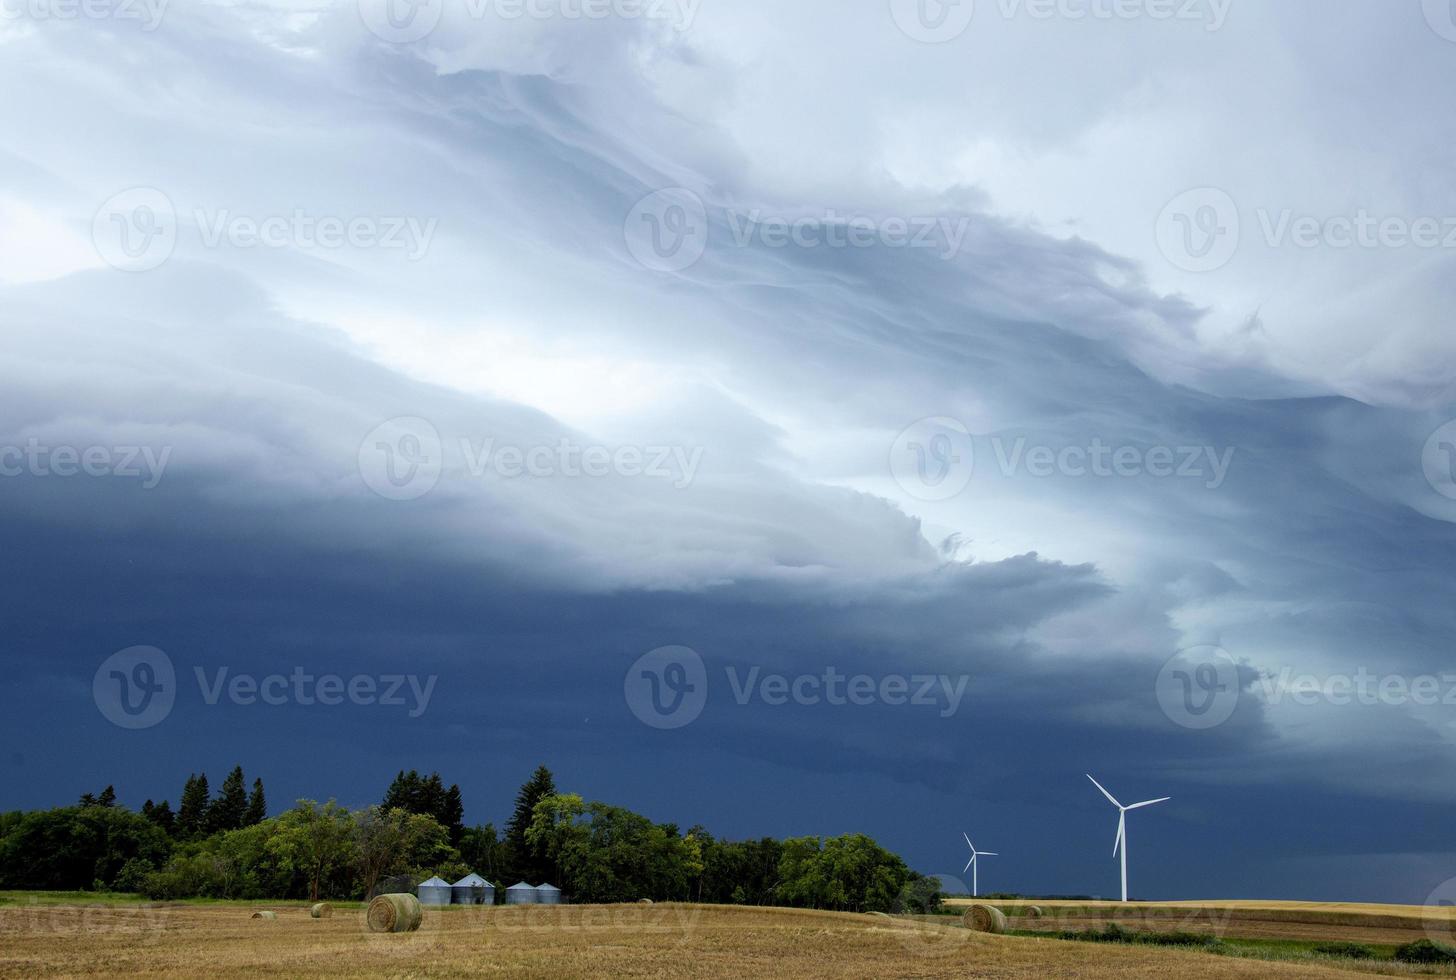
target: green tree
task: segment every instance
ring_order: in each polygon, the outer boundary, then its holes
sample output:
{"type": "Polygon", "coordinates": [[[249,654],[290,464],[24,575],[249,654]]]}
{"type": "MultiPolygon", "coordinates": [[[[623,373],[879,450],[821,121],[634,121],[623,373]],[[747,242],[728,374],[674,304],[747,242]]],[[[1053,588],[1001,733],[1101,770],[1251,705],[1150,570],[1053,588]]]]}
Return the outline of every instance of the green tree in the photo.
{"type": "Polygon", "coordinates": [[[244,825],[249,803],[243,770],[241,766],[236,766],[225,779],[216,799],[212,801],[208,809],[206,822],[209,833],[215,833],[238,829],[244,825]]]}
{"type": "Polygon", "coordinates": [[[163,800],[161,804],[154,804],[149,798],[143,805],[140,812],[142,816],[154,823],[170,837],[175,833],[176,820],[168,800],[163,800]]]}
{"type": "Polygon", "coordinates": [[[353,822],[348,811],[332,800],[321,806],[313,800],[300,800],[294,808],[277,819],[277,833],[268,842],[269,849],[276,856],[304,873],[308,882],[309,898],[316,901],[321,897],[323,885],[342,866],[349,865],[353,858],[353,822]]]}
{"type": "Polygon", "coordinates": [[[352,840],[355,865],[364,896],[370,898],[381,877],[432,867],[455,856],[448,842],[448,830],[430,816],[399,809],[385,810],[377,805],[352,814],[352,840]]]}
{"type": "Polygon", "coordinates": [[[109,888],[128,861],[138,858],[156,865],[165,861],[172,845],[160,828],[145,818],[122,808],[92,805],[8,815],[0,839],[0,889],[30,889],[69,890],[90,889],[97,881],[109,888]]]}
{"type": "Polygon", "coordinates": [[[261,778],[255,778],[248,802],[243,824],[245,826],[257,825],[267,818],[267,803],[261,778]]]}
{"type": "Polygon", "coordinates": [[[208,811],[210,803],[210,791],[206,774],[190,775],[184,787],[180,801],[176,822],[178,836],[183,839],[191,839],[201,836],[206,832],[208,811]]]}
{"type": "Polygon", "coordinates": [[[557,794],[553,776],[547,766],[541,765],[519,789],[516,797],[514,811],[505,828],[505,839],[511,850],[515,866],[511,869],[513,876],[539,883],[549,870],[549,864],[542,860],[540,854],[534,851],[526,836],[533,824],[537,804],[546,798],[557,794]]]}

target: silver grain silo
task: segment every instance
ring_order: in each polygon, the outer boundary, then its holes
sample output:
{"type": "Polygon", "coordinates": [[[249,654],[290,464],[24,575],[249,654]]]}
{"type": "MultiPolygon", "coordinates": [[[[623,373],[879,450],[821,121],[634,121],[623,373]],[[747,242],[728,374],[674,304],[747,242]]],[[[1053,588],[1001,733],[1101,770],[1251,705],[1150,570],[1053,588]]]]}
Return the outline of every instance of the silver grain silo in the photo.
{"type": "Polygon", "coordinates": [[[417,893],[421,905],[433,907],[446,906],[451,905],[453,890],[449,883],[437,877],[432,877],[418,886],[417,893]]]}
{"type": "Polygon", "coordinates": [[[561,902],[561,890],[548,883],[544,883],[536,887],[537,903],[545,905],[559,905],[561,902]]]}
{"type": "Polygon", "coordinates": [[[518,883],[506,889],[505,900],[507,905],[515,905],[536,904],[538,900],[538,893],[534,886],[524,882],[518,883]]]}
{"type": "Polygon", "coordinates": [[[452,892],[452,903],[458,905],[478,905],[485,904],[485,890],[489,883],[478,875],[471,873],[456,882],[451,886],[452,892]]]}

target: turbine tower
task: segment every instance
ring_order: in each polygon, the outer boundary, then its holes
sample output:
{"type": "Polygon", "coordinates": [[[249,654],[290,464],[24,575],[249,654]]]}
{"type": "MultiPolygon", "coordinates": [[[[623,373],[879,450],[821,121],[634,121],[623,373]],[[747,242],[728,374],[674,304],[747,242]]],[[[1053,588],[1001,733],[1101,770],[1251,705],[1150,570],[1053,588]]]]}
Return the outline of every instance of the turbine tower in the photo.
{"type": "Polygon", "coordinates": [[[1121,854],[1121,878],[1122,902],[1127,903],[1128,897],[1126,812],[1146,807],[1171,800],[1167,797],[1124,806],[1089,774],[1087,776],[1109,801],[1119,809],[1119,823],[1114,849],[1114,858],[1121,854]]]}
{"type": "Polygon", "coordinates": [[[963,871],[971,870],[973,875],[973,897],[978,897],[978,858],[985,856],[1000,856],[995,852],[978,852],[972,843],[968,835],[963,832],[963,836],[971,852],[971,857],[963,871]]]}

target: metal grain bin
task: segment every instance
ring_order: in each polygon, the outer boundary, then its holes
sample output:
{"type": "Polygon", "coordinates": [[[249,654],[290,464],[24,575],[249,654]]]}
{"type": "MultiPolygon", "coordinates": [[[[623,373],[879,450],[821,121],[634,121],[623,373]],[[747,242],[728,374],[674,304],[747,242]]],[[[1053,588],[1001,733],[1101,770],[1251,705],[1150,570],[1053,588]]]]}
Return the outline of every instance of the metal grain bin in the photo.
{"type": "Polygon", "coordinates": [[[485,890],[489,883],[478,875],[471,873],[456,882],[451,886],[452,894],[452,903],[458,905],[478,905],[485,904],[485,890]]]}
{"type": "Polygon", "coordinates": [[[520,882],[507,888],[505,895],[505,901],[507,905],[538,904],[538,893],[535,887],[525,882],[520,882]]]}
{"type": "Polygon", "coordinates": [[[545,905],[559,905],[561,902],[561,890],[548,883],[544,883],[536,887],[537,899],[537,903],[545,905]]]}
{"type": "Polygon", "coordinates": [[[448,906],[452,903],[453,889],[449,883],[437,877],[432,877],[418,886],[417,893],[421,905],[431,907],[448,906]]]}

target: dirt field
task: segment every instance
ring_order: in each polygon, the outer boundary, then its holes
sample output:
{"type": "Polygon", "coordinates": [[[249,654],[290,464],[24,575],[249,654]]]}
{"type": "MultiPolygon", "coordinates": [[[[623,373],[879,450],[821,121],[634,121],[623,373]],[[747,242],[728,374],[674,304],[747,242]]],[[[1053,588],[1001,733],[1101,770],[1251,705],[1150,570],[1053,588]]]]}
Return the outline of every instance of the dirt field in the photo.
{"type": "MultiPolygon", "coordinates": [[[[1156,932],[1188,931],[1228,938],[1279,939],[1352,942],[1399,945],[1427,938],[1448,942],[1456,941],[1456,922],[1449,909],[1428,909],[1424,907],[1344,903],[1329,904],[1267,901],[1179,902],[1154,904],[1095,902],[1036,902],[1048,915],[1038,920],[1019,916],[1023,902],[987,901],[1009,912],[1013,929],[1044,932],[1098,928],[1114,922],[1129,929],[1156,932]]],[[[947,904],[953,907],[969,906],[969,900],[951,900],[947,904]]]]}
{"type": "Polygon", "coordinates": [[[274,904],[277,920],[252,920],[249,906],[116,907],[0,906],[0,977],[34,977],[146,975],[168,977],[442,977],[484,973],[526,977],[807,977],[1182,978],[1351,977],[1346,970],[1223,957],[1190,951],[1096,946],[1055,940],[984,936],[947,924],[922,925],[871,915],[676,905],[604,906],[429,912],[420,933],[381,937],[363,932],[361,911],[351,907],[323,920],[310,919],[305,908],[274,904]]]}

